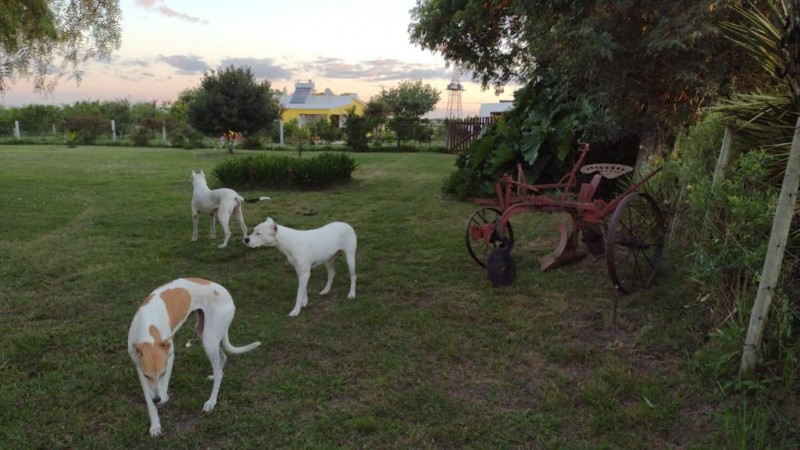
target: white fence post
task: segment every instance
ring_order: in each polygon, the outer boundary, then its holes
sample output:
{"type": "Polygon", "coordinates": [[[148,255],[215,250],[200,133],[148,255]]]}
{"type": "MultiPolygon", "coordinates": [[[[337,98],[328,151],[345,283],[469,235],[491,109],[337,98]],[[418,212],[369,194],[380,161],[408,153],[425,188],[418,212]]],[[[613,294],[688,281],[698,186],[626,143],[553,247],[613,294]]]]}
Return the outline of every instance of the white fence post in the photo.
{"type": "Polygon", "coordinates": [[[114,121],[112,118],[111,122],[111,126],[112,142],[116,142],[115,119],[114,121]]]}
{"type": "Polygon", "coordinates": [[[21,135],[20,133],[19,122],[15,120],[14,137],[18,140],[20,139],[21,135]]]}

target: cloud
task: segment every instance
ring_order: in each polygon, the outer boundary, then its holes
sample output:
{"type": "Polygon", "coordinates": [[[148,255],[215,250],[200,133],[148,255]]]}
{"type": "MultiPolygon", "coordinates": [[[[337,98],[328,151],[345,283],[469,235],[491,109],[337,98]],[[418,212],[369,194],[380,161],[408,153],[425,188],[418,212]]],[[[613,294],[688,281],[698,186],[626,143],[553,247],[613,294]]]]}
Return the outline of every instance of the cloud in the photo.
{"type": "Polygon", "coordinates": [[[175,18],[192,23],[196,23],[205,25],[209,23],[207,20],[192,16],[175,10],[165,5],[166,0],[135,0],[135,4],[136,4],[148,10],[154,10],[163,15],[170,18],[175,18]]]}
{"type": "Polygon", "coordinates": [[[277,80],[287,80],[292,78],[292,71],[275,63],[272,58],[225,58],[219,63],[223,67],[233,66],[238,67],[250,67],[256,79],[265,79],[270,81],[277,80]]]}
{"type": "Polygon", "coordinates": [[[185,75],[193,75],[204,72],[210,68],[203,60],[201,57],[190,55],[179,55],[163,56],[164,55],[158,57],[158,62],[163,62],[178,69],[178,74],[185,75]]]}
{"type": "Polygon", "coordinates": [[[328,78],[351,79],[360,79],[371,82],[399,80],[430,79],[449,79],[452,73],[444,68],[421,64],[407,63],[393,59],[380,59],[363,61],[351,63],[335,58],[320,58],[308,64],[306,68],[328,78]]]}
{"type": "Polygon", "coordinates": [[[125,60],[117,62],[116,64],[117,64],[128,67],[149,67],[151,63],[149,61],[142,59],[128,59],[130,60],[125,60]]]}

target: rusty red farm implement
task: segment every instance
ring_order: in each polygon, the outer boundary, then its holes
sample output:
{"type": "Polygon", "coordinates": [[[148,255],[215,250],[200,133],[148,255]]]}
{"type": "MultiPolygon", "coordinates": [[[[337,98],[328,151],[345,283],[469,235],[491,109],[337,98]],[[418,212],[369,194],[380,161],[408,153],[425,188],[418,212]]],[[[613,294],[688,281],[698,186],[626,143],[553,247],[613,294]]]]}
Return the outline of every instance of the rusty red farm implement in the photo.
{"type": "Polygon", "coordinates": [[[485,266],[494,285],[508,285],[514,281],[516,271],[511,254],[514,241],[513,228],[510,219],[517,214],[527,212],[566,213],[572,218],[570,228],[562,222],[558,223],[559,242],[554,251],[540,259],[540,269],[545,271],[587,256],[578,249],[580,237],[593,255],[605,255],[608,273],[617,293],[623,294],[647,287],[655,277],[663,253],[665,236],[665,221],[657,202],[639,189],[659,171],[652,172],[612,199],[606,200],[595,197],[602,179],[612,179],[633,171],[632,167],[616,164],[582,164],[589,150],[589,143],[581,143],[576,162],[570,171],[555,184],[527,184],[521,165],[517,165],[517,177],[506,174],[495,183],[496,197],[476,201],[480,206],[468,217],[465,233],[465,240],[468,252],[478,265],[485,266]],[[576,185],[579,173],[592,176],[590,181],[576,185]]]}

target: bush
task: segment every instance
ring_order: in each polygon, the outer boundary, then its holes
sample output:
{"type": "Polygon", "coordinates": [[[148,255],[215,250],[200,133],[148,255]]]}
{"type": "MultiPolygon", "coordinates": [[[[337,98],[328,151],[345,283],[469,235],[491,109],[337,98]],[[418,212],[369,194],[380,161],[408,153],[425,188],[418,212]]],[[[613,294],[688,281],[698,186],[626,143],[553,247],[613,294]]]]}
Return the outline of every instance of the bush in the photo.
{"type": "Polygon", "coordinates": [[[152,136],[152,132],[147,128],[143,126],[138,126],[134,132],[131,137],[132,143],[134,147],[148,147],[149,143],[152,136]]]}
{"type": "Polygon", "coordinates": [[[299,158],[293,156],[275,155],[261,155],[227,159],[218,164],[213,168],[211,173],[220,184],[228,187],[252,189],[256,187],[265,188],[312,189],[321,189],[350,179],[358,163],[350,156],[344,153],[324,152],[311,157],[299,158]]]}
{"type": "MultiPolygon", "coordinates": [[[[78,143],[88,145],[94,144],[98,136],[102,135],[106,130],[108,126],[105,120],[89,115],[76,114],[65,119],[64,128],[68,131],[76,133],[78,143]]],[[[108,131],[110,134],[110,127],[108,131]]]]}
{"type": "Polygon", "coordinates": [[[257,135],[249,135],[242,141],[241,146],[242,149],[253,150],[262,150],[263,146],[260,139],[257,135]]]}
{"type": "Polygon", "coordinates": [[[173,131],[171,139],[172,147],[182,148],[187,150],[204,147],[203,136],[199,132],[188,126],[179,126],[173,131]]]}

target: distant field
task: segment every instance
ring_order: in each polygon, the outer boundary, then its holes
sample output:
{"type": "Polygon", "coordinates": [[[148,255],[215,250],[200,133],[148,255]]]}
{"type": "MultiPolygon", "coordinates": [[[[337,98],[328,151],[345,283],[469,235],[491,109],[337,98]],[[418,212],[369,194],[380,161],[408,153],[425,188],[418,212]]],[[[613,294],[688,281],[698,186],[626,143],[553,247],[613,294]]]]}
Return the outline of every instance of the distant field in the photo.
{"type": "Polygon", "coordinates": [[[693,301],[672,255],[667,254],[664,270],[650,291],[621,299],[616,324],[613,319],[613,298],[603,259],[591,259],[543,274],[537,271],[537,258],[549,252],[555,236],[554,217],[529,215],[516,222],[518,281],[511,287],[494,290],[464,249],[464,223],[474,205],[440,198],[441,182],[453,168],[454,156],[434,153],[354,154],[359,164],[351,183],[326,192],[243,192],[244,196],[270,195],[273,201],[245,205],[245,218],[251,227],[270,216],[282,225],[309,229],[337,219],[351,223],[359,234],[357,299],[346,300],[348,281],[343,260],[337,263],[337,279],[328,298],[316,295],[325,282],[324,268],[314,269],[309,286],[309,305],[298,318],[289,318],[297,286],[293,270],[278,250],[244,248],[237,226],[227,249],[218,249],[208,237],[209,221],[201,218],[199,242],[191,243],[190,170],[209,170],[226,155],[218,150],[139,149],[110,147],[2,146],[0,150],[0,375],[0,448],[150,448],[149,424],[141,390],[126,349],[127,330],[135,309],[153,288],[182,276],[204,277],[226,285],[238,305],[230,336],[237,346],[259,339],[264,345],[251,353],[229,357],[216,410],[200,413],[211,389],[210,366],[188,323],[175,337],[177,355],[168,404],[159,409],[164,433],[157,444],[170,448],[705,448],[726,446],[725,435],[715,427],[714,407],[704,388],[693,383],[686,360],[704,336],[697,329],[698,318],[684,308],[693,301]]]}

